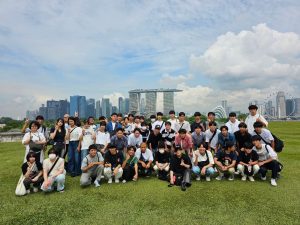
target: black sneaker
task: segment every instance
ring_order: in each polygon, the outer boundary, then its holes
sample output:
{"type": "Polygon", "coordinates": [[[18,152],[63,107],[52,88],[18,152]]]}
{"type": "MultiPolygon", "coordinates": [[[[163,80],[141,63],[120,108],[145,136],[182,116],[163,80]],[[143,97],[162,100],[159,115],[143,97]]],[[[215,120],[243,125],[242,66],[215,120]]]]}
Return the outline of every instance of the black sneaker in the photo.
{"type": "Polygon", "coordinates": [[[181,187],[182,192],[183,191],[186,191],[186,186],[185,182],[182,182],[181,187]]]}

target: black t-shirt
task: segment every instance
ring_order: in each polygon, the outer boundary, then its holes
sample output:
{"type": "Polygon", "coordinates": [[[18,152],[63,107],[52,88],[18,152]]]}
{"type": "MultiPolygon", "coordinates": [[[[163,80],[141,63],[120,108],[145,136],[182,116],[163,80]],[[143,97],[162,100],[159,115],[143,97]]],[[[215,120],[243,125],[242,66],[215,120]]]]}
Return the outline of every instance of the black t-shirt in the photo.
{"type": "Polygon", "coordinates": [[[206,124],[205,123],[201,121],[202,122],[196,123],[198,122],[193,122],[191,125],[191,133],[193,133],[194,132],[196,127],[200,126],[203,133],[204,131],[205,133],[206,128],[206,124]]]}
{"type": "Polygon", "coordinates": [[[239,150],[245,146],[243,145],[247,142],[251,143],[251,136],[247,131],[243,136],[240,131],[236,131],[234,134],[236,141],[237,144],[239,148],[238,150],[239,150]]]}
{"type": "Polygon", "coordinates": [[[111,167],[114,168],[118,166],[119,164],[122,165],[123,161],[123,154],[120,152],[118,152],[114,155],[111,154],[110,151],[108,151],[105,153],[104,160],[104,164],[109,163],[113,166],[111,167]]]}
{"type": "Polygon", "coordinates": [[[170,153],[165,151],[162,155],[158,150],[155,155],[155,162],[157,161],[159,163],[169,163],[170,161],[170,153]]]}
{"type": "Polygon", "coordinates": [[[149,144],[151,143],[152,148],[155,149],[158,147],[158,142],[162,140],[162,134],[160,133],[157,134],[159,135],[154,135],[154,132],[151,132],[148,139],[147,143],[149,144]]]}
{"type": "MultiPolygon", "coordinates": [[[[57,131],[56,134],[53,140],[55,141],[53,142],[64,142],[65,140],[65,136],[66,132],[62,130],[61,131],[60,133],[57,129],[57,131]]],[[[50,134],[53,133],[54,133],[55,129],[53,126],[50,130],[50,134]]]]}
{"type": "Polygon", "coordinates": [[[181,154],[183,155],[179,158],[174,154],[171,159],[170,164],[170,170],[174,172],[175,173],[184,173],[184,172],[187,168],[183,166],[179,165],[181,164],[181,160],[183,159],[184,163],[190,165],[190,170],[192,166],[190,158],[185,154],[181,154]]]}
{"type": "Polygon", "coordinates": [[[245,163],[249,163],[250,160],[254,162],[254,161],[258,161],[259,157],[256,151],[252,150],[250,154],[246,154],[245,152],[241,152],[240,155],[240,161],[245,163]]]}
{"type": "Polygon", "coordinates": [[[236,161],[237,160],[237,156],[235,152],[232,152],[228,153],[222,150],[219,150],[216,154],[215,156],[219,162],[223,163],[222,164],[227,166],[231,164],[234,160],[236,161]]]}
{"type": "MultiPolygon", "coordinates": [[[[36,164],[36,169],[38,170],[33,170],[29,176],[30,178],[34,178],[37,174],[38,176],[39,171],[42,171],[43,169],[42,165],[41,163],[37,161],[36,164]]],[[[22,166],[21,168],[22,170],[23,175],[25,175],[27,171],[28,165],[28,164],[26,161],[22,166]]]]}

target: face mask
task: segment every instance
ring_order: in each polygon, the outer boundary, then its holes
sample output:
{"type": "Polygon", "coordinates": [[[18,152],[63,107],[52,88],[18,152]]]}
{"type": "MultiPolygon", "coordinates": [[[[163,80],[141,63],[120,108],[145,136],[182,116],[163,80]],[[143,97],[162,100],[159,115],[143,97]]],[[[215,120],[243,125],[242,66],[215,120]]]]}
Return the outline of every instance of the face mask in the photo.
{"type": "Polygon", "coordinates": [[[51,153],[50,155],[49,153],[49,158],[50,160],[54,160],[56,158],[56,154],[51,153]]]}
{"type": "Polygon", "coordinates": [[[155,119],[151,119],[151,122],[155,122],[155,119]]]}
{"type": "Polygon", "coordinates": [[[165,150],[163,149],[159,149],[159,152],[162,154],[164,154],[165,150]]]}

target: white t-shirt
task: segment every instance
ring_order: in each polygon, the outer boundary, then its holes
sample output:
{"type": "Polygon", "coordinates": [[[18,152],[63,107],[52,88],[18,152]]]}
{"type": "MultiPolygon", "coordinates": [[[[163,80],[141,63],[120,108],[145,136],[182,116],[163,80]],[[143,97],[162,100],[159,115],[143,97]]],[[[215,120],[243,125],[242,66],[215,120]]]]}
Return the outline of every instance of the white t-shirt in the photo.
{"type": "Polygon", "coordinates": [[[128,138],[128,146],[140,146],[140,145],[143,141],[142,135],[138,135],[140,136],[137,138],[135,137],[134,133],[133,133],[129,135],[128,138]]]}
{"type": "Polygon", "coordinates": [[[81,149],[88,149],[90,145],[94,144],[94,138],[95,132],[92,126],[91,125],[88,129],[84,129],[83,127],[83,138],[81,144],[81,149]]]}
{"type": "Polygon", "coordinates": [[[159,125],[161,127],[160,132],[161,133],[165,128],[165,122],[164,121],[160,121],[156,120],[152,125],[152,130],[155,130],[155,126],[159,125]]]}
{"type": "MultiPolygon", "coordinates": [[[[266,141],[267,141],[270,145],[273,140],[274,142],[274,139],[270,131],[264,128],[262,128],[262,130],[260,134],[258,134],[260,136],[266,141]]],[[[254,130],[251,134],[252,136],[257,135],[257,133],[254,130]]],[[[266,144],[262,139],[261,142],[262,144],[266,144]]]]}
{"type": "Polygon", "coordinates": [[[145,152],[146,153],[142,153],[140,148],[138,148],[135,153],[135,155],[138,159],[139,161],[141,156],[142,155],[145,161],[153,161],[153,156],[152,151],[147,148],[145,152]]]}
{"type": "Polygon", "coordinates": [[[98,131],[96,133],[96,144],[98,144],[105,145],[110,143],[110,134],[108,132],[104,132],[98,131]]]}
{"type": "Polygon", "coordinates": [[[225,124],[228,128],[228,132],[234,134],[234,132],[238,131],[239,129],[239,127],[238,127],[240,123],[240,121],[236,120],[235,121],[233,124],[230,120],[225,124]]]}
{"type": "Polygon", "coordinates": [[[262,144],[262,148],[261,149],[257,149],[254,145],[253,150],[256,151],[259,157],[259,161],[264,161],[270,158],[270,157],[275,160],[279,159],[278,158],[277,153],[275,152],[271,146],[264,144],[262,144]]]}
{"type": "Polygon", "coordinates": [[[71,128],[70,133],[70,137],[69,141],[79,141],[79,139],[82,133],[82,128],[80,127],[74,127],[76,128],[71,128]]]}
{"type": "MultiPolygon", "coordinates": [[[[193,152],[193,162],[197,161],[196,160],[196,156],[198,156],[198,162],[206,161],[207,159],[206,153],[203,154],[205,155],[201,155],[199,152],[199,150],[197,150],[193,152]]],[[[210,151],[206,151],[208,156],[209,162],[209,164],[214,164],[214,160],[211,152],[210,151]]]]}
{"type": "Polygon", "coordinates": [[[181,129],[184,129],[188,132],[192,131],[191,130],[190,123],[187,121],[185,121],[182,123],[179,122],[175,124],[175,130],[174,128],[175,132],[177,132],[181,129]]]}
{"type": "Polygon", "coordinates": [[[265,118],[261,115],[257,113],[255,116],[252,116],[249,114],[246,119],[245,122],[247,124],[247,128],[249,133],[252,133],[254,130],[253,124],[255,123],[258,118],[267,126],[268,126],[268,123],[265,118]]]}
{"type": "MultiPolygon", "coordinates": [[[[43,141],[46,140],[44,134],[38,131],[34,133],[29,132],[25,133],[25,134],[22,140],[22,144],[25,144],[24,142],[30,138],[31,135],[31,140],[35,141],[39,141],[39,140],[43,141]]],[[[26,157],[30,150],[29,148],[29,144],[26,144],[25,146],[25,156],[23,162],[26,162],[27,161],[26,157]]],[[[44,151],[41,151],[40,160],[41,163],[43,163],[44,157],[44,151]]]]}
{"type": "MultiPolygon", "coordinates": [[[[210,147],[216,149],[218,141],[218,134],[222,132],[218,129],[215,131],[217,131],[215,135],[211,141],[210,143],[210,147]]],[[[209,131],[211,130],[209,129],[205,131],[205,142],[209,143],[209,141],[212,137],[213,136],[213,132],[209,131]]]]}
{"type": "MultiPolygon", "coordinates": [[[[64,160],[63,158],[59,158],[56,164],[49,175],[49,177],[50,177],[58,172],[59,170],[64,171],[63,173],[65,174],[66,173],[64,169],[64,160]]],[[[48,158],[44,160],[43,165],[43,169],[47,169],[46,170],[48,173],[49,171],[54,163],[55,163],[56,159],[54,162],[51,162],[49,158],[48,158]]]]}
{"type": "Polygon", "coordinates": [[[175,129],[176,125],[176,123],[178,123],[179,122],[177,118],[173,118],[175,119],[171,119],[167,120],[171,123],[171,128],[176,131],[175,129]]]}

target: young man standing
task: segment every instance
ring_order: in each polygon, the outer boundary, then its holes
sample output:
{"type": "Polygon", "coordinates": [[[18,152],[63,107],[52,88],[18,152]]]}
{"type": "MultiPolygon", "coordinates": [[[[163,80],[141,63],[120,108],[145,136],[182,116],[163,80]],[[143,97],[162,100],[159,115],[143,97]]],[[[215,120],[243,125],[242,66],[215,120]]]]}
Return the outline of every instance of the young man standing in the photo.
{"type": "Polygon", "coordinates": [[[209,122],[208,127],[209,125],[209,130],[208,128],[205,132],[205,141],[208,145],[208,149],[213,152],[215,152],[217,151],[218,135],[221,133],[219,129],[217,129],[217,125],[216,122],[209,122]]]}
{"type": "Polygon", "coordinates": [[[239,130],[234,133],[234,134],[236,141],[237,151],[239,152],[244,151],[244,146],[246,142],[251,143],[251,134],[248,133],[247,129],[247,125],[243,122],[242,122],[238,125],[239,129],[239,130]]]}
{"type": "Polygon", "coordinates": [[[196,126],[195,127],[194,132],[193,132],[191,136],[192,136],[192,140],[194,148],[194,149],[198,149],[200,145],[200,144],[205,142],[205,137],[204,133],[203,133],[200,125],[196,126]]]}
{"type": "Polygon", "coordinates": [[[229,112],[229,121],[225,124],[228,128],[228,132],[232,134],[233,134],[237,131],[239,130],[238,124],[239,126],[240,122],[238,119],[237,121],[236,114],[235,112],[231,112],[230,114],[229,112]]]}
{"type": "Polygon", "coordinates": [[[95,188],[100,186],[100,182],[103,169],[103,162],[104,160],[101,154],[102,153],[97,152],[97,146],[93,144],[89,146],[89,154],[82,160],[81,171],[82,169],[82,174],[80,180],[80,185],[83,186],[87,186],[91,184],[92,179],[94,179],[95,188]]]}
{"type": "Polygon", "coordinates": [[[260,173],[261,174],[261,178],[262,180],[266,180],[266,176],[267,170],[271,170],[272,172],[271,181],[271,185],[273,186],[277,186],[276,180],[278,177],[278,172],[280,171],[279,164],[277,160],[278,158],[276,153],[271,146],[264,144],[261,143],[261,137],[258,135],[256,135],[252,137],[252,142],[254,146],[252,150],[256,151],[259,157],[258,162],[258,166],[260,166],[259,174],[260,173]]]}
{"type": "Polygon", "coordinates": [[[136,150],[135,155],[138,159],[138,161],[139,175],[144,176],[150,176],[152,172],[152,171],[153,154],[151,150],[147,148],[147,144],[146,143],[142,143],[138,149],[136,150]]]}
{"type": "Polygon", "coordinates": [[[242,181],[246,181],[248,175],[249,180],[253,182],[254,180],[253,176],[258,173],[259,169],[260,169],[258,165],[258,160],[259,158],[257,152],[252,150],[253,146],[251,142],[250,143],[246,142],[248,143],[245,143],[244,151],[241,152],[239,156],[240,160],[239,165],[238,163],[237,169],[242,176],[242,181]]]}
{"type": "Polygon", "coordinates": [[[162,132],[165,128],[165,123],[162,119],[163,115],[163,113],[159,112],[157,114],[157,119],[152,125],[152,130],[156,129],[157,126],[160,126],[160,132],[162,132]]]}
{"type": "Polygon", "coordinates": [[[215,122],[216,124],[217,129],[219,126],[215,119],[215,113],[213,112],[208,112],[207,116],[206,127],[209,127],[209,123],[211,122],[215,122]]]}
{"type": "Polygon", "coordinates": [[[108,180],[108,184],[111,184],[112,182],[112,177],[114,177],[115,181],[115,183],[119,183],[119,179],[122,177],[123,171],[122,167],[123,161],[123,155],[122,153],[117,151],[116,146],[110,144],[108,147],[109,151],[108,150],[105,154],[104,161],[104,175],[108,180]]]}
{"type": "Polygon", "coordinates": [[[116,135],[114,135],[111,139],[111,145],[116,146],[118,152],[122,152],[120,153],[124,154],[126,153],[126,151],[128,145],[128,141],[124,134],[124,132],[123,128],[118,128],[116,131],[116,135]]]}
{"type": "Polygon", "coordinates": [[[148,138],[147,143],[149,147],[149,149],[153,152],[154,156],[157,151],[158,149],[158,144],[162,139],[162,134],[160,132],[161,128],[160,125],[156,125],[154,130],[150,132],[150,134],[148,138]]]}
{"type": "Polygon", "coordinates": [[[264,128],[263,129],[263,124],[260,122],[255,122],[253,125],[254,129],[254,133],[253,131],[252,136],[257,135],[259,135],[261,138],[261,142],[265,144],[269,144],[274,150],[275,146],[275,142],[273,137],[271,133],[268,129],[264,128]]]}
{"type": "Polygon", "coordinates": [[[111,121],[107,123],[106,128],[106,130],[110,135],[111,138],[114,134],[115,135],[117,127],[118,128],[122,128],[122,126],[117,120],[117,113],[112,113],[111,116],[111,121]]]}
{"type": "Polygon", "coordinates": [[[224,173],[229,173],[229,177],[228,179],[229,181],[233,181],[234,179],[235,168],[237,157],[236,153],[235,152],[235,147],[233,142],[229,141],[228,141],[224,149],[220,149],[216,154],[214,158],[214,162],[215,162],[219,175],[216,179],[218,180],[222,180],[224,175],[224,173]]]}
{"type": "Polygon", "coordinates": [[[179,115],[179,119],[178,123],[175,124],[175,131],[178,132],[180,131],[178,130],[185,129],[189,134],[191,130],[190,123],[187,121],[185,121],[185,114],[184,112],[180,112],[179,115]]]}
{"type": "Polygon", "coordinates": [[[254,132],[254,128],[253,126],[255,122],[261,122],[264,124],[262,125],[266,127],[268,126],[268,122],[266,120],[262,115],[257,112],[258,108],[256,105],[251,105],[247,108],[249,109],[249,114],[246,119],[245,121],[246,125],[247,123],[248,131],[250,134],[254,132]]]}
{"type": "Polygon", "coordinates": [[[81,155],[81,159],[82,159],[87,156],[88,152],[89,146],[95,143],[95,139],[96,139],[95,133],[93,127],[89,125],[88,121],[85,121],[84,124],[82,131],[82,133],[80,137],[81,155]]]}
{"type": "Polygon", "coordinates": [[[171,129],[175,130],[176,129],[176,125],[178,122],[178,120],[175,116],[175,112],[176,111],[172,110],[169,112],[169,117],[171,118],[167,120],[171,123],[171,129]]]}
{"type": "Polygon", "coordinates": [[[193,133],[194,132],[196,127],[200,127],[203,133],[204,132],[206,131],[206,125],[205,123],[201,121],[201,114],[200,112],[196,112],[194,113],[194,117],[195,121],[191,124],[191,133],[193,133]]]}
{"type": "Polygon", "coordinates": [[[218,136],[218,142],[217,151],[221,150],[219,149],[224,149],[226,146],[227,142],[233,142],[235,145],[235,136],[232,134],[228,132],[228,127],[226,126],[221,126],[220,131],[221,129],[221,133],[218,136]]]}
{"type": "Polygon", "coordinates": [[[165,128],[162,132],[162,138],[166,146],[166,148],[171,149],[174,144],[175,138],[175,132],[171,127],[171,122],[167,121],[165,124],[165,128]]]}
{"type": "Polygon", "coordinates": [[[101,152],[104,155],[107,149],[107,147],[110,142],[110,135],[109,133],[105,131],[106,123],[101,121],[98,129],[96,133],[96,141],[95,143],[97,147],[97,150],[101,152]]]}

